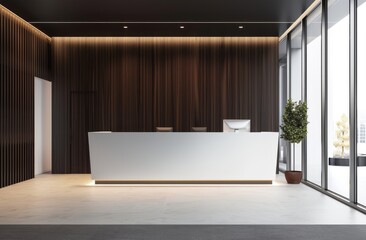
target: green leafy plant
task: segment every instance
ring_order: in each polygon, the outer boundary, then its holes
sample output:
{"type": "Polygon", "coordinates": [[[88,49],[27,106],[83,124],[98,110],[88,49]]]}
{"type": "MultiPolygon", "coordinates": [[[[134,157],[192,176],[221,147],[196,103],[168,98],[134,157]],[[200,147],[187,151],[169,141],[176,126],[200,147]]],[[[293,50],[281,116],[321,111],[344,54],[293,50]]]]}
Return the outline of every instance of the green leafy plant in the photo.
{"type": "Polygon", "coordinates": [[[280,127],[282,131],[281,138],[285,139],[291,143],[298,143],[302,141],[306,137],[307,133],[308,116],[307,113],[307,106],[306,102],[298,101],[300,102],[293,101],[289,99],[286,104],[282,118],[283,118],[283,123],[280,127]]]}

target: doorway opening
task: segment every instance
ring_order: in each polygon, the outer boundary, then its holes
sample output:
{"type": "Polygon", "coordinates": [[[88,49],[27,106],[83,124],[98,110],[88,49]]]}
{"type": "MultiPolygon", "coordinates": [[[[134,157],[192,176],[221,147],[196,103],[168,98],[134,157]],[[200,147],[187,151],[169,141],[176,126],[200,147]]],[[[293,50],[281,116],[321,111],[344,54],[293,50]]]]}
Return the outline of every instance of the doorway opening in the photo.
{"type": "Polygon", "coordinates": [[[34,167],[35,175],[46,173],[51,171],[52,167],[52,83],[49,81],[36,77],[35,76],[34,83],[34,160],[35,162],[34,167]]]}

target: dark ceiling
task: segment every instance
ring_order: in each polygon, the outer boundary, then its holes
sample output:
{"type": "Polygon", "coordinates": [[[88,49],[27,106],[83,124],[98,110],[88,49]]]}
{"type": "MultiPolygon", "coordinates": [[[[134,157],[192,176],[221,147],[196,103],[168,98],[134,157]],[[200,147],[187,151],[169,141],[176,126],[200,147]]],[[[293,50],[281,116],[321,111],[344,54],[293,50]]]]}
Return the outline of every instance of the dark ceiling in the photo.
{"type": "Polygon", "coordinates": [[[0,0],[0,4],[6,7],[50,36],[279,36],[310,6],[313,0],[193,0],[0,0]],[[127,30],[122,26],[128,26],[127,30]],[[180,28],[184,24],[184,29],[180,28]]]}

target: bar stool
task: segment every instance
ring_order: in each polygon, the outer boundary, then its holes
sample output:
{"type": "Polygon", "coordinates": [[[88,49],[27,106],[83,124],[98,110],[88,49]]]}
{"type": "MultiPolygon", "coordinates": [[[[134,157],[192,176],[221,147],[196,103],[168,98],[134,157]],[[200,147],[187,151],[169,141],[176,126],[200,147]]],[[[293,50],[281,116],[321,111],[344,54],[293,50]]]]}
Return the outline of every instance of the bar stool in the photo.
{"type": "Polygon", "coordinates": [[[156,132],[173,132],[173,127],[156,127],[156,132]]]}
{"type": "Polygon", "coordinates": [[[207,132],[207,127],[192,127],[192,132],[207,132]]]}

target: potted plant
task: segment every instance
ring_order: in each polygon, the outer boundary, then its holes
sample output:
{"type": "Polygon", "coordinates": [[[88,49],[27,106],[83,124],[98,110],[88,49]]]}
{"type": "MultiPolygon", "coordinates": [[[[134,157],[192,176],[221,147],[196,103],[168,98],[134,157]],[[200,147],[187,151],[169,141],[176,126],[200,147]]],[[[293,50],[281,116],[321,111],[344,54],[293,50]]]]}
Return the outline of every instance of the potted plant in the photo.
{"type": "Polygon", "coordinates": [[[300,142],[306,137],[307,133],[308,118],[307,113],[307,106],[306,102],[298,101],[300,102],[293,101],[289,99],[285,107],[284,112],[282,117],[283,119],[283,123],[280,127],[282,131],[281,138],[289,142],[290,142],[292,155],[290,161],[292,161],[292,167],[289,171],[285,171],[285,177],[288,183],[295,184],[300,184],[302,177],[302,171],[295,171],[295,144],[300,142]]]}

